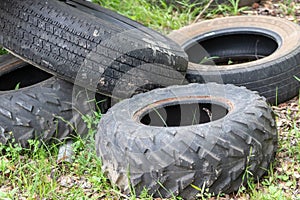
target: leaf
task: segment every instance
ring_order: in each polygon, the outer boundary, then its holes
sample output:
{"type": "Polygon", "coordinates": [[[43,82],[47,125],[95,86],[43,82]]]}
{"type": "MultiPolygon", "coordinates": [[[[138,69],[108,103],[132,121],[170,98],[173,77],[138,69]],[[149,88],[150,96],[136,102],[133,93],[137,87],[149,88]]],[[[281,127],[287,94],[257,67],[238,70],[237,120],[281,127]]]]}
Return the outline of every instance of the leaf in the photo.
{"type": "Polygon", "coordinates": [[[285,175],[280,175],[277,177],[283,181],[285,181],[285,182],[289,180],[289,176],[285,175]]]}
{"type": "Polygon", "coordinates": [[[18,90],[20,87],[20,81],[15,87],[14,91],[15,90],[18,90]]]}
{"type": "Polygon", "coordinates": [[[234,63],[232,60],[229,60],[228,63],[228,65],[230,65],[234,63]]]}
{"type": "Polygon", "coordinates": [[[203,190],[202,189],[195,185],[191,184],[191,186],[195,189],[199,191],[203,190]]]}
{"type": "Polygon", "coordinates": [[[213,56],[207,57],[206,56],[198,63],[200,64],[204,64],[210,61],[213,62],[215,58],[216,59],[220,57],[217,56],[213,56]]]}
{"type": "Polygon", "coordinates": [[[9,198],[9,195],[7,193],[0,191],[0,198],[3,200],[9,200],[12,198],[9,198]]]}
{"type": "Polygon", "coordinates": [[[285,184],[287,187],[291,187],[293,184],[293,182],[291,181],[287,181],[289,182],[285,182],[287,183],[285,184]]]}

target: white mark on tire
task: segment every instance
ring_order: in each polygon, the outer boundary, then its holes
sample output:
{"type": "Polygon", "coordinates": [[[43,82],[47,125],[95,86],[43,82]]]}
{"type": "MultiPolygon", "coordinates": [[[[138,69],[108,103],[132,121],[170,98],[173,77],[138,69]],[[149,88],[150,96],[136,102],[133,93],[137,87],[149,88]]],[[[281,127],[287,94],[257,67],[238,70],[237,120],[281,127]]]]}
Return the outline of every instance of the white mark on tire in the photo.
{"type": "Polygon", "coordinates": [[[43,60],[42,59],[42,63],[43,63],[50,67],[54,67],[53,66],[50,62],[43,60]]]}
{"type": "Polygon", "coordinates": [[[99,30],[95,29],[97,30],[94,30],[93,35],[94,37],[98,37],[100,34],[99,30]]]}
{"type": "Polygon", "coordinates": [[[212,36],[216,34],[215,32],[211,32],[206,34],[203,36],[206,37],[212,36]]]}

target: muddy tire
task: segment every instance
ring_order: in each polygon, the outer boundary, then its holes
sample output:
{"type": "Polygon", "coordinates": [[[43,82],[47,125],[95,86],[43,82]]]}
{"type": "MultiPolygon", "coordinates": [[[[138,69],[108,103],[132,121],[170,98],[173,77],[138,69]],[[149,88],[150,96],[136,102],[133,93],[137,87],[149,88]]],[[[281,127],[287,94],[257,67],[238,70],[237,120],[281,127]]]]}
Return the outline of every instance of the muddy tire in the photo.
{"type": "Polygon", "coordinates": [[[300,27],[296,24],[280,18],[260,16],[239,16],[235,17],[231,17],[209,20],[194,24],[173,32],[168,36],[182,46],[188,54],[190,63],[187,74],[188,81],[200,83],[211,82],[228,83],[246,87],[251,90],[257,91],[263,96],[265,96],[270,103],[275,104],[283,102],[299,94],[299,90],[300,82],[296,80],[294,76],[300,77],[300,42],[299,37],[300,31],[300,27]],[[211,57],[210,62],[203,63],[206,57],[211,57]],[[234,63],[229,66],[229,62],[234,63]]]}
{"type": "MultiPolygon", "coordinates": [[[[20,143],[24,147],[28,147],[28,139],[36,139],[47,143],[59,141],[77,133],[82,134],[86,132],[86,125],[81,119],[81,115],[72,103],[73,84],[59,79],[11,55],[2,55],[0,58],[0,142],[3,144],[13,141],[20,143]]],[[[79,106],[83,113],[83,104],[79,106]]]]}
{"type": "MultiPolygon", "coordinates": [[[[180,84],[185,79],[183,75],[187,68],[187,56],[178,44],[166,37],[124,17],[97,6],[97,13],[85,6],[87,10],[77,9],[82,1],[66,1],[70,3],[53,0],[44,1],[36,0],[27,0],[23,1],[13,0],[3,0],[0,6],[0,44],[14,54],[36,66],[63,79],[92,90],[96,90],[101,93],[120,98],[125,98],[140,90],[146,91],[158,87],[176,84],[180,84]]],[[[84,4],[92,4],[88,2],[84,4]]]]}
{"type": "Polygon", "coordinates": [[[145,188],[156,197],[163,197],[180,196],[186,199],[193,198],[198,191],[193,186],[210,188],[210,192],[217,194],[221,192],[229,193],[237,190],[246,179],[242,178],[247,168],[256,180],[263,175],[274,157],[277,146],[277,132],[273,114],[265,99],[256,93],[237,86],[209,83],[207,84],[191,84],[183,86],[172,86],[162,89],[156,89],[146,93],[137,95],[121,102],[112,107],[101,119],[96,136],[96,145],[97,155],[102,158],[104,172],[108,174],[109,179],[129,194],[131,187],[138,194],[145,188]]]}

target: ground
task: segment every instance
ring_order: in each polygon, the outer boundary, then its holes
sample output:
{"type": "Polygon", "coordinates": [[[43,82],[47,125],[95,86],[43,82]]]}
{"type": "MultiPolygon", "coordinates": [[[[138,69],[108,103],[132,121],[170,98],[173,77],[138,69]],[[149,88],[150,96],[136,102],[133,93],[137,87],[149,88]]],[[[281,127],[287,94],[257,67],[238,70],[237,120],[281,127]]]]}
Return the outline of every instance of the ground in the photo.
{"type": "MultiPolygon", "coordinates": [[[[0,147],[0,189],[0,199],[113,199],[138,199],[133,196],[131,197],[124,195],[115,187],[111,185],[101,171],[101,162],[95,155],[95,151],[93,145],[93,140],[83,140],[79,138],[74,144],[75,154],[73,158],[73,163],[60,164],[56,162],[58,145],[50,146],[41,145],[33,141],[30,149],[22,149],[17,146],[0,147]]],[[[277,123],[279,134],[279,148],[275,160],[268,173],[257,183],[249,181],[245,187],[242,186],[239,192],[232,194],[215,197],[203,191],[199,194],[199,199],[266,199],[270,200],[277,199],[300,199],[300,124],[299,97],[293,99],[277,106],[272,106],[277,118],[277,123]]],[[[238,10],[235,14],[242,15],[252,14],[253,15],[270,15],[276,17],[282,17],[299,24],[300,18],[300,1],[296,0],[283,0],[281,1],[263,1],[248,8],[238,10]]],[[[229,16],[233,14],[233,10],[223,12],[219,11],[211,15],[212,12],[209,7],[201,14],[200,19],[203,20],[208,18],[229,16]]],[[[184,25],[184,23],[175,23],[172,28],[164,27],[160,30],[165,33],[173,29],[184,25]]],[[[191,19],[187,20],[186,24],[193,23],[194,18],[200,13],[198,12],[191,19]]],[[[114,1],[107,1],[108,8],[114,1]]],[[[92,123],[93,119],[87,118],[88,123],[92,123]]],[[[171,16],[176,17],[178,13],[171,13],[171,16]]],[[[161,24],[151,26],[157,29],[161,24]]],[[[146,195],[143,199],[153,199],[146,195]]],[[[167,19],[163,19],[162,22],[167,22],[167,19]]],[[[90,130],[92,134],[96,130],[90,130]]],[[[133,7],[129,7],[128,11],[133,7]]]]}

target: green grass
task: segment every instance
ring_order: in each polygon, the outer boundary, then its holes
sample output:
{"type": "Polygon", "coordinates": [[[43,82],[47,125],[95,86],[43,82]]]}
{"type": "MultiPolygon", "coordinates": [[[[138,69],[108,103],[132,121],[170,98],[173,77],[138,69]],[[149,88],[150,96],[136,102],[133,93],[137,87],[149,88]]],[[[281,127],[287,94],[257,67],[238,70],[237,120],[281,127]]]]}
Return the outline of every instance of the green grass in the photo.
{"type": "Polygon", "coordinates": [[[203,5],[196,4],[192,4],[188,3],[188,0],[177,1],[177,5],[167,4],[162,0],[129,0],[125,1],[119,0],[94,0],[94,2],[128,17],[141,23],[151,28],[164,33],[168,33],[172,30],[177,29],[191,23],[197,15],[203,8],[203,5]]]}
{"type": "MultiPolygon", "coordinates": [[[[94,143],[95,126],[101,116],[98,112],[93,116],[83,116],[90,129],[88,137],[84,138],[77,137],[73,145],[75,153],[73,157],[73,163],[58,164],[56,161],[58,152],[59,144],[48,145],[42,144],[36,141],[30,141],[30,148],[24,149],[17,145],[0,145],[0,199],[96,199],[137,199],[133,191],[131,196],[127,196],[123,194],[113,185],[109,181],[103,173],[101,169],[101,161],[96,155],[94,143]]],[[[300,114],[299,107],[300,103],[293,104],[283,112],[280,108],[274,107],[278,117],[277,121],[280,122],[279,133],[280,137],[279,142],[279,150],[274,163],[267,171],[269,172],[258,183],[249,178],[246,184],[235,194],[230,194],[227,198],[262,200],[285,199],[300,199],[299,187],[300,177],[300,114]]],[[[168,6],[163,1],[159,1],[143,0],[130,0],[126,1],[108,0],[96,0],[96,2],[142,23],[161,32],[166,33],[173,29],[177,29],[192,22],[202,10],[205,5],[188,4],[187,1],[181,1],[178,5],[168,6]]],[[[232,5],[226,5],[230,8],[222,7],[207,10],[203,16],[211,18],[221,14],[225,16],[238,14],[241,10],[232,3],[232,5]]],[[[213,195],[201,188],[194,188],[199,190],[199,199],[204,199],[213,198],[213,195]]],[[[145,191],[139,199],[153,199],[145,191]]],[[[0,55],[7,52],[4,50],[0,49],[0,55]]],[[[226,196],[222,193],[221,197],[226,196]]],[[[215,199],[220,198],[216,195],[215,199]]],[[[251,174],[245,174],[246,177],[251,174]]]]}
{"type": "Polygon", "coordinates": [[[8,52],[4,49],[0,47],[0,55],[7,54],[8,52]]]}
{"type": "MultiPolygon", "coordinates": [[[[74,142],[75,155],[73,164],[56,164],[56,159],[58,151],[58,144],[48,146],[39,144],[37,141],[32,141],[29,149],[23,149],[17,145],[1,146],[0,177],[0,196],[10,199],[21,199],[19,198],[34,199],[42,198],[51,199],[75,199],[84,197],[88,197],[88,195],[98,194],[97,197],[102,191],[111,190],[107,180],[103,175],[101,171],[101,162],[96,156],[92,141],[86,140],[82,140],[79,138],[74,142]]],[[[108,191],[106,195],[110,194],[108,191]]]]}
{"type": "Polygon", "coordinates": [[[245,7],[240,7],[238,6],[239,2],[239,0],[227,0],[230,2],[227,4],[220,4],[216,6],[218,7],[210,12],[212,12],[216,14],[221,14],[225,16],[229,16],[229,15],[233,16],[238,15],[243,11],[249,8],[245,7]]]}

